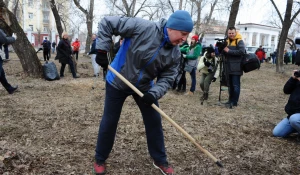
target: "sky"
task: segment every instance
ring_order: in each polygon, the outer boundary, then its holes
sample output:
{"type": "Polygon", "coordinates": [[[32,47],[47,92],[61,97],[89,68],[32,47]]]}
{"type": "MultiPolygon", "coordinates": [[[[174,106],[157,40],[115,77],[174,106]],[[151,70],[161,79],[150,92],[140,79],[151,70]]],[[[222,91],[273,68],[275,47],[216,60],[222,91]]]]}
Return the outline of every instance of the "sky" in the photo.
{"type": "MultiPolygon", "coordinates": [[[[239,11],[236,22],[245,23],[254,23],[268,25],[267,23],[270,18],[272,14],[272,9],[274,12],[274,8],[270,1],[271,0],[243,0],[241,2],[239,11]]],[[[96,20],[94,21],[93,30],[95,32],[97,32],[97,26],[101,16],[108,13],[108,9],[105,4],[104,0],[95,0],[95,4],[94,13],[96,17],[96,20]]],[[[286,6],[286,0],[274,0],[277,6],[282,13],[285,10],[286,6]]],[[[224,16],[224,15],[216,15],[215,17],[220,20],[224,20],[227,21],[229,16],[225,17],[224,16]]],[[[83,0],[81,2],[87,2],[90,0],[83,0]]]]}
{"type": "MultiPolygon", "coordinates": [[[[255,23],[268,25],[265,23],[267,23],[273,13],[272,12],[272,11],[276,12],[270,0],[245,0],[247,1],[242,1],[236,21],[242,23],[255,23]]],[[[274,1],[277,6],[279,10],[279,11],[284,12],[286,7],[286,1],[284,0],[274,0],[274,1]]],[[[274,13],[274,15],[277,14],[278,13],[274,13]]]]}

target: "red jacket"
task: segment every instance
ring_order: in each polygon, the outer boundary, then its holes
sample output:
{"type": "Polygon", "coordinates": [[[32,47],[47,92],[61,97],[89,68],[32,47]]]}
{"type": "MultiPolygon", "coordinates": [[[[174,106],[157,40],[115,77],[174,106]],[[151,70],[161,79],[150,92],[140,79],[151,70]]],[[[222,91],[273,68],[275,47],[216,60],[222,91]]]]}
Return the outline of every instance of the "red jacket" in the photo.
{"type": "Polygon", "coordinates": [[[76,41],[72,43],[73,49],[73,51],[79,51],[80,46],[80,42],[78,41],[76,41]]]}
{"type": "Polygon", "coordinates": [[[257,49],[255,53],[259,59],[260,60],[262,60],[266,58],[266,53],[262,50],[264,49],[257,49]]]}

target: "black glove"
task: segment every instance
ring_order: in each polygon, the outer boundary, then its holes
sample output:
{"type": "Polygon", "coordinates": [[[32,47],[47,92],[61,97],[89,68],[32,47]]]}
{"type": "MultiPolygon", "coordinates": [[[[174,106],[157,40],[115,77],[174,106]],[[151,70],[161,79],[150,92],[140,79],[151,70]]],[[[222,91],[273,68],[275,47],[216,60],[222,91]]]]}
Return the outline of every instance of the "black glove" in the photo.
{"type": "Polygon", "coordinates": [[[205,66],[209,67],[211,64],[210,62],[204,62],[205,66]]]}
{"type": "Polygon", "coordinates": [[[212,80],[212,82],[215,82],[217,78],[214,77],[212,80]]]}
{"type": "Polygon", "coordinates": [[[152,95],[149,93],[145,93],[143,97],[141,97],[141,101],[147,105],[152,105],[156,100],[153,95],[152,95]]]}
{"type": "Polygon", "coordinates": [[[108,70],[107,69],[109,63],[108,62],[107,52],[102,50],[98,50],[96,57],[96,63],[101,66],[104,70],[108,70]]]}

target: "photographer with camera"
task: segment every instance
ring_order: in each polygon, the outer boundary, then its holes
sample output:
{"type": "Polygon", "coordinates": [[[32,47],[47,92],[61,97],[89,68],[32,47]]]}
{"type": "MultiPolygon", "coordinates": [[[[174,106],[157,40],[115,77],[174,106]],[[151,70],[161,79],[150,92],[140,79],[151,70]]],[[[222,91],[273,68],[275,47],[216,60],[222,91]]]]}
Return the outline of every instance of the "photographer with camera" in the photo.
{"type": "Polygon", "coordinates": [[[240,79],[243,74],[243,69],[242,71],[241,63],[243,59],[243,55],[245,54],[245,45],[242,39],[242,38],[241,34],[237,32],[235,27],[229,27],[227,32],[228,36],[227,43],[229,44],[223,49],[225,57],[225,65],[224,65],[228,79],[229,85],[229,101],[225,104],[227,108],[231,108],[236,105],[237,107],[240,94],[240,79]]]}
{"type": "Polygon", "coordinates": [[[300,133],[300,70],[296,71],[295,69],[292,76],[289,80],[288,80],[284,86],[283,90],[285,94],[290,94],[289,100],[288,101],[285,107],[285,111],[288,115],[288,116],[278,123],[273,130],[273,135],[276,137],[286,137],[292,133],[296,133],[296,132],[300,133]]]}
{"type": "Polygon", "coordinates": [[[214,48],[210,47],[203,48],[204,56],[201,57],[197,67],[197,70],[202,72],[200,79],[200,87],[203,92],[203,96],[200,99],[201,102],[208,99],[208,95],[209,89],[211,82],[215,82],[219,74],[220,67],[218,63],[218,59],[215,55],[215,51],[214,48]]]}

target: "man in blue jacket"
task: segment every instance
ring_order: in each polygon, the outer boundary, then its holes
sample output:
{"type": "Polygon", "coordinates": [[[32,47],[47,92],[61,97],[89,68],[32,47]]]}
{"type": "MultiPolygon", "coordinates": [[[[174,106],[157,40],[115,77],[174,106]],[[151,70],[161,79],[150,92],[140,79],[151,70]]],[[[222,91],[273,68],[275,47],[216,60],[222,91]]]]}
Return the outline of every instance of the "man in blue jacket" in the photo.
{"type": "Polygon", "coordinates": [[[188,12],[180,10],[173,13],[168,20],[163,19],[158,22],[153,22],[139,18],[119,17],[104,17],[99,24],[98,39],[96,45],[97,52],[96,61],[103,69],[107,69],[108,64],[107,53],[110,49],[113,35],[119,35],[125,39],[110,67],[111,66],[122,75],[137,88],[144,93],[144,97],[140,97],[115,75],[109,70],[106,77],[106,93],[104,111],[99,129],[96,151],[94,167],[95,174],[100,175],[105,174],[106,170],[105,163],[112,149],[116,133],[117,126],[125,99],[131,95],[138,106],[142,114],[146,131],[147,141],[149,153],[153,160],[153,165],[157,168],[164,174],[170,175],[174,174],[173,168],[168,163],[164,143],[164,139],[160,114],[150,106],[154,103],[158,106],[158,101],[167,91],[172,85],[178,73],[178,68],[180,61],[180,50],[178,45],[186,40],[193,27],[193,22],[188,12]],[[152,82],[157,77],[157,83],[152,82]]]}
{"type": "MultiPolygon", "coordinates": [[[[7,80],[5,74],[3,67],[3,59],[6,59],[4,55],[3,57],[3,54],[0,54],[0,81],[3,86],[7,91],[10,94],[12,94],[17,90],[18,86],[14,86],[16,87],[10,85],[7,80]]],[[[14,42],[15,42],[15,38],[13,37],[8,37],[1,28],[0,31],[0,43],[6,44],[10,44],[14,42]]],[[[0,52],[4,53],[5,52],[1,50],[0,52]]]]}

